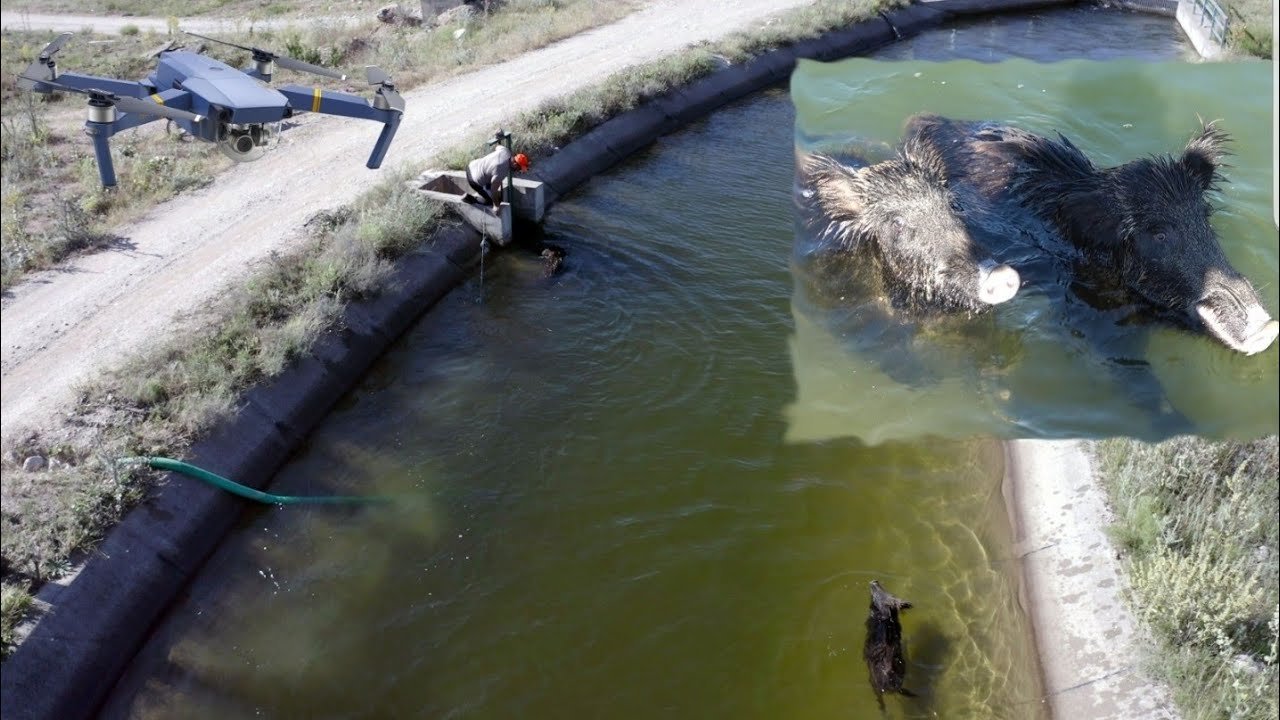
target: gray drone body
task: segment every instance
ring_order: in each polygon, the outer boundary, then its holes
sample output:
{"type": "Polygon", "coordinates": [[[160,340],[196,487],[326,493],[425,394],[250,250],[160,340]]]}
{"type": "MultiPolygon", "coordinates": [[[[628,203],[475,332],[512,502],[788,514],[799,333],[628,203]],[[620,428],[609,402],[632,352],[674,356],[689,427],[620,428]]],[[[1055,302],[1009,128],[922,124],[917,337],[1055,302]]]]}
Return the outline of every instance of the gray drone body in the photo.
{"type": "Polygon", "coordinates": [[[276,133],[280,122],[302,112],[313,112],[367,119],[384,123],[366,166],[373,169],[379,168],[399,125],[406,104],[386,74],[374,65],[365,68],[369,84],[378,87],[371,100],[354,94],[298,85],[268,86],[275,66],[341,79],[347,77],[336,71],[274,54],[264,50],[225,43],[252,53],[254,65],[241,71],[201,53],[174,49],[171,42],[157,50],[158,68],[144,81],[127,81],[73,73],[58,73],[53,57],[72,35],[66,32],[50,43],[19,78],[18,87],[37,92],[69,91],[88,95],[87,133],[93,140],[102,186],[113,187],[116,183],[109,147],[109,138],[121,131],[163,118],[170,119],[196,138],[217,144],[224,153],[238,161],[256,160],[276,133]]]}

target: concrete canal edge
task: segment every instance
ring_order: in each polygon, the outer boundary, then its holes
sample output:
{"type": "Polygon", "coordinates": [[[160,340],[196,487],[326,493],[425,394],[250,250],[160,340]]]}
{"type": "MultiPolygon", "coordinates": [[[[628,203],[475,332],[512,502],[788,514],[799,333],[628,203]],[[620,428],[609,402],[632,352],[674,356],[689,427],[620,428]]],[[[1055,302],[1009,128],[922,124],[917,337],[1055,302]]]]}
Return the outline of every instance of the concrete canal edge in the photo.
{"type": "Polygon", "coordinates": [[[1045,687],[1045,699],[1055,718],[1087,718],[1091,720],[1175,720],[1178,716],[1167,689],[1152,682],[1141,670],[1142,636],[1123,596],[1127,581],[1107,533],[1112,517],[1104,490],[1097,481],[1087,440],[1014,440],[1005,442],[1005,492],[1022,561],[1024,602],[1034,627],[1045,687]]]}
{"type": "MultiPolygon", "coordinates": [[[[8,720],[27,718],[66,720],[92,717],[169,606],[229,531],[242,507],[236,499],[209,487],[169,473],[157,493],[129,513],[74,575],[43,586],[36,601],[48,609],[0,672],[0,714],[8,720]]],[[[239,413],[199,442],[185,460],[251,487],[261,488],[368,368],[414,321],[466,278],[480,254],[480,236],[467,228],[443,228],[431,243],[399,261],[390,288],[375,299],[350,304],[339,329],[324,336],[311,352],[271,382],[246,394],[239,413]]],[[[796,43],[723,70],[604,123],[540,163],[537,178],[546,184],[548,206],[588,179],[659,138],[731,102],[786,81],[799,58],[827,61],[858,55],[957,18],[1075,4],[1075,0],[925,0],[872,20],[796,43]]],[[[1148,708],[1148,694],[1133,694],[1132,684],[1101,683],[1098,676],[1080,674],[1064,649],[1045,642],[1054,628],[1078,621],[1080,614],[1068,605],[1086,598],[1058,595],[1052,580],[1061,570],[1031,557],[1024,565],[1040,654],[1051,697],[1069,698],[1088,714],[1062,714],[1058,717],[1136,717],[1133,713],[1094,714],[1099,707],[1148,708]]],[[[1069,527],[1040,524],[1055,513],[1040,513],[1035,505],[1068,480],[1098,489],[1091,476],[1042,478],[1022,468],[1050,471],[1038,460],[1066,450],[1064,444],[1022,445],[1020,441],[1006,446],[1019,534],[1065,548],[1072,545],[1053,535],[1069,527]]],[[[1133,0],[1120,5],[1167,14],[1169,0],[1133,0]]],[[[1102,515],[1076,515],[1073,522],[1100,532],[1102,515]]],[[[1095,631],[1077,644],[1087,658],[1093,658],[1095,631]]],[[[1113,555],[1093,555],[1093,564],[1117,570],[1113,555]]],[[[1102,646],[1114,651],[1116,640],[1102,627],[1102,646]]],[[[1096,588],[1090,588],[1086,607],[1092,604],[1096,588]]],[[[1110,609],[1122,615],[1128,612],[1122,605],[1110,609]]]]}
{"type": "MultiPolygon", "coordinates": [[[[48,604],[48,610],[3,668],[0,716],[8,718],[91,718],[156,623],[225,536],[243,509],[243,501],[208,485],[167,472],[157,492],[129,513],[74,575],[42,586],[36,601],[48,604]]],[[[364,376],[375,359],[424,312],[464,279],[479,256],[479,239],[460,228],[443,228],[430,243],[400,260],[386,291],[372,300],[349,304],[338,327],[321,338],[309,353],[272,381],[243,395],[239,412],[196,444],[186,459],[193,464],[257,489],[266,486],[274,474],[343,394],[364,376]]]]}

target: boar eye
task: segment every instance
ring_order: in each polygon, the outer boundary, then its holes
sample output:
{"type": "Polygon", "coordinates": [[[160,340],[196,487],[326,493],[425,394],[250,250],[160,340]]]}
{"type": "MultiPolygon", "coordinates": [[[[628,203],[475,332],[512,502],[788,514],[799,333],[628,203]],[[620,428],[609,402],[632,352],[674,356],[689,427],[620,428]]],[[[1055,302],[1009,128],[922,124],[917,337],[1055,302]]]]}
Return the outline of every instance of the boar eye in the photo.
{"type": "Polygon", "coordinates": [[[1162,231],[1157,231],[1153,236],[1153,238],[1156,242],[1160,243],[1164,242],[1167,238],[1167,234],[1162,231]]]}
{"type": "Polygon", "coordinates": [[[905,219],[901,216],[894,216],[893,221],[896,227],[901,228],[905,227],[906,223],[905,219]]]}

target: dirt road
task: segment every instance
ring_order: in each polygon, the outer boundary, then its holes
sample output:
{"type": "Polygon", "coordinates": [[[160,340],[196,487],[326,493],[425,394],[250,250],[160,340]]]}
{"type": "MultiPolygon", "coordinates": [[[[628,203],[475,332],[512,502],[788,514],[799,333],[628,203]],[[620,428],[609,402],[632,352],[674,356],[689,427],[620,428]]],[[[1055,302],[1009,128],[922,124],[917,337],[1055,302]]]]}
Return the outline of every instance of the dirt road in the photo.
{"type": "MultiPolygon", "coordinates": [[[[60,32],[78,32],[88,27],[101,34],[119,34],[122,29],[131,26],[142,31],[167,32],[169,28],[169,20],[163,17],[72,15],[41,14],[15,10],[0,11],[0,28],[5,30],[26,31],[50,30],[60,32]]],[[[179,19],[181,28],[195,32],[212,33],[250,29],[282,28],[292,25],[307,25],[319,21],[335,23],[367,21],[373,17],[371,12],[364,17],[348,16],[303,19],[295,18],[276,18],[248,20],[244,18],[210,18],[200,17],[179,19]]]]}
{"type": "Polygon", "coordinates": [[[256,262],[298,240],[297,230],[314,212],[348,203],[388,175],[387,170],[402,164],[419,171],[429,157],[542,101],[598,81],[627,66],[654,59],[694,43],[760,24],[773,13],[808,4],[808,0],[658,0],[618,23],[584,33],[516,59],[406,93],[407,111],[381,172],[364,166],[381,126],[370,122],[324,116],[285,132],[279,145],[259,161],[233,167],[209,186],[162,204],[140,221],[117,229],[126,247],[82,257],[11,288],[0,305],[4,325],[0,355],[0,436],[7,439],[23,427],[46,427],[72,401],[74,384],[120,362],[127,354],[180,332],[185,318],[207,305],[227,283],[242,279],[256,262]]]}

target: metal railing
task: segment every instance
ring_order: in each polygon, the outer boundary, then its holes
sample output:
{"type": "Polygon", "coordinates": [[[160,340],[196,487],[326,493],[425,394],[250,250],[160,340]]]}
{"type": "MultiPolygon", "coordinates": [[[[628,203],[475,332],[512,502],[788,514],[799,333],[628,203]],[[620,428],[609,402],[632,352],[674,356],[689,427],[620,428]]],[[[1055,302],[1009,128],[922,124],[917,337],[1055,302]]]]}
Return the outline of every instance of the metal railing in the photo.
{"type": "Polygon", "coordinates": [[[1207,26],[1211,38],[1221,46],[1226,44],[1227,33],[1229,20],[1227,13],[1217,0],[1191,0],[1194,17],[1200,20],[1201,24],[1207,26]]]}

